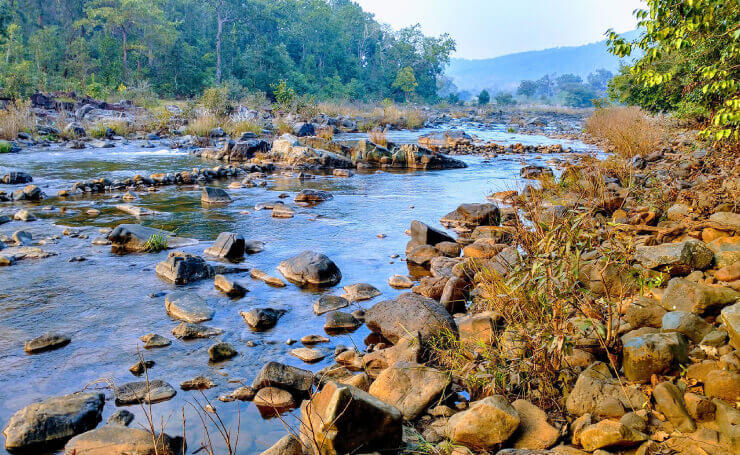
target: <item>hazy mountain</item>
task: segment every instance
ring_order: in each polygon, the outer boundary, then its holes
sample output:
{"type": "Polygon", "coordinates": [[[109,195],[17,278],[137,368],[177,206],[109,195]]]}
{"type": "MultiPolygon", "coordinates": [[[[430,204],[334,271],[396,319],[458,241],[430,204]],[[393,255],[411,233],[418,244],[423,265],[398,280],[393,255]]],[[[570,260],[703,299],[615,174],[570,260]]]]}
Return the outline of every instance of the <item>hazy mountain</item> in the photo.
{"type": "MultiPolygon", "coordinates": [[[[509,90],[516,88],[521,80],[538,79],[546,74],[558,74],[573,73],[585,77],[596,69],[603,68],[616,73],[619,68],[619,59],[607,51],[606,40],[579,46],[561,47],[511,54],[489,59],[472,60],[464,59],[453,59],[446,73],[460,89],[476,92],[482,89],[509,90]]],[[[637,36],[637,30],[623,34],[631,39],[637,36]]]]}

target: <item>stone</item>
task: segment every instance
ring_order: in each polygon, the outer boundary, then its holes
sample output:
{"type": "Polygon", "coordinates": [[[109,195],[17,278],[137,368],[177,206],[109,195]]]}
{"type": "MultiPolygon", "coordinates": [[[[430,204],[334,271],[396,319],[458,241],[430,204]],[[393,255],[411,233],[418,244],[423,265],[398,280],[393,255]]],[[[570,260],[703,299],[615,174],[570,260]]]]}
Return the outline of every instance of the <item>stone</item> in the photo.
{"type": "Polygon", "coordinates": [[[258,331],[268,330],[276,325],[280,317],[281,317],[287,312],[284,310],[278,310],[271,308],[258,308],[243,312],[240,312],[240,314],[251,329],[258,331]]]}
{"type": "Polygon", "coordinates": [[[230,297],[234,298],[243,297],[248,291],[244,286],[219,274],[215,276],[214,285],[216,289],[230,297]]]}
{"type": "Polygon", "coordinates": [[[295,214],[295,210],[287,205],[281,203],[275,205],[271,213],[271,217],[276,218],[293,218],[295,214]]]}
{"type": "Polygon", "coordinates": [[[314,303],[313,310],[316,315],[321,315],[347,307],[351,304],[349,301],[343,297],[328,294],[324,294],[314,303]]]}
{"type": "Polygon", "coordinates": [[[583,448],[587,451],[592,452],[598,449],[607,448],[627,448],[637,446],[647,439],[646,435],[640,432],[635,431],[621,423],[611,420],[603,420],[595,424],[590,425],[583,429],[580,435],[580,441],[583,448]]]}
{"type": "Polygon", "coordinates": [[[692,418],[698,421],[714,420],[716,407],[714,403],[704,396],[689,392],[689,393],[684,394],[684,400],[687,411],[692,418]]]}
{"type": "Polygon", "coordinates": [[[198,242],[191,239],[178,237],[172,232],[146,227],[136,224],[120,224],[108,235],[108,239],[111,243],[113,253],[147,252],[149,248],[148,242],[156,236],[164,240],[166,244],[166,248],[176,248],[191,245],[198,242]]]}
{"type": "Polygon", "coordinates": [[[181,322],[176,328],[172,330],[172,333],[176,338],[184,340],[202,338],[210,338],[222,334],[222,330],[209,327],[204,325],[184,322],[181,322]]]}
{"type": "Polygon", "coordinates": [[[326,343],[330,342],[330,339],[326,337],[318,335],[307,335],[303,337],[300,339],[301,343],[308,346],[309,345],[315,345],[321,343],[326,343]]]}
{"type": "Polygon", "coordinates": [[[305,287],[309,286],[326,287],[330,287],[337,284],[341,281],[342,275],[337,265],[325,255],[310,251],[305,251],[296,256],[281,262],[278,268],[285,278],[299,286],[305,287]]]}
{"type": "Polygon", "coordinates": [[[219,362],[227,360],[232,358],[238,355],[238,353],[234,347],[228,343],[222,342],[211,346],[208,350],[209,358],[212,362],[219,362]]]}
{"type": "Polygon", "coordinates": [[[34,214],[29,211],[25,209],[22,209],[15,213],[15,214],[13,218],[17,221],[32,222],[37,220],[37,218],[34,214]]]}
{"type": "Polygon", "coordinates": [[[155,365],[155,361],[148,360],[146,361],[140,361],[135,364],[128,369],[134,376],[140,376],[150,369],[155,365]]]}
{"type": "Polygon", "coordinates": [[[485,312],[463,317],[455,319],[458,327],[461,343],[469,346],[474,347],[481,343],[485,345],[491,345],[495,340],[498,333],[496,319],[500,319],[500,317],[490,312],[485,312]]]}
{"type": "Polygon", "coordinates": [[[286,285],[282,280],[276,277],[271,276],[261,270],[253,267],[250,271],[250,276],[254,279],[265,282],[267,284],[274,287],[285,287],[286,285]]]}
{"type": "Polygon", "coordinates": [[[416,245],[435,245],[442,242],[456,242],[453,238],[440,230],[435,229],[428,225],[416,220],[412,222],[409,230],[412,241],[416,242],[416,245]]]}
{"type": "Polygon", "coordinates": [[[657,409],[680,431],[686,433],[690,433],[696,430],[696,425],[689,413],[687,409],[683,398],[683,394],[676,385],[666,381],[659,384],[655,387],[653,394],[657,409]]]}
{"type": "Polygon", "coordinates": [[[259,407],[278,411],[279,412],[296,408],[297,406],[296,402],[290,392],[274,387],[266,387],[257,391],[253,399],[254,404],[259,407]]]}
{"type": "Polygon", "coordinates": [[[41,449],[52,448],[61,444],[71,437],[94,428],[100,420],[105,400],[104,394],[98,393],[77,393],[63,396],[49,398],[41,402],[33,403],[18,411],[11,417],[9,422],[3,431],[5,438],[5,448],[10,451],[37,451],[34,453],[42,453],[41,449]]]}
{"type": "Polygon", "coordinates": [[[445,285],[449,281],[450,277],[427,277],[429,276],[421,278],[419,285],[412,288],[412,292],[439,301],[444,291],[445,285]]]}
{"type": "Polygon", "coordinates": [[[200,390],[205,390],[213,388],[217,385],[211,380],[202,376],[197,377],[190,380],[183,381],[180,385],[180,387],[183,391],[200,390]]]}
{"type": "Polygon", "coordinates": [[[177,285],[182,285],[192,283],[204,279],[214,277],[215,271],[213,267],[206,263],[204,259],[198,256],[182,252],[171,252],[165,261],[158,263],[156,267],[156,272],[158,276],[164,280],[177,285]]]}
{"type": "Polygon", "coordinates": [[[451,384],[451,377],[446,373],[436,369],[409,362],[397,362],[390,367],[382,371],[370,386],[368,392],[376,397],[400,410],[405,420],[413,420],[420,416],[451,384]]]}
{"type": "Polygon", "coordinates": [[[699,343],[705,336],[713,330],[713,326],[708,323],[702,318],[694,314],[681,311],[667,312],[663,317],[661,332],[677,332],[682,334],[695,343],[699,343]]]}
{"type": "MultiPolygon", "coordinates": [[[[150,209],[129,204],[119,204],[114,207],[118,210],[138,218],[146,216],[155,215],[159,213],[150,209]]],[[[95,216],[100,215],[99,211],[95,216]]],[[[88,214],[92,215],[88,210],[88,214]]]]}
{"type": "Polygon", "coordinates": [[[588,414],[599,416],[599,410],[604,409],[603,402],[615,400],[622,406],[622,414],[624,409],[640,409],[647,403],[648,399],[637,387],[630,385],[623,386],[612,374],[608,366],[601,362],[596,362],[580,374],[573,388],[566,399],[566,410],[571,414],[579,417],[588,414]]]}
{"type": "Polygon", "coordinates": [[[329,192],[325,191],[310,189],[302,189],[296,196],[294,200],[295,202],[312,203],[316,203],[321,202],[332,199],[333,195],[329,192]]]}
{"type": "Polygon", "coordinates": [[[183,443],[182,438],[178,437],[174,438],[164,434],[153,435],[148,431],[137,428],[131,428],[120,425],[105,425],[72,438],[65,446],[64,455],[178,455],[183,453],[182,447],[183,443]]]}
{"type": "Polygon", "coordinates": [[[691,209],[688,205],[684,204],[675,204],[666,210],[665,214],[667,219],[673,221],[683,221],[684,218],[690,215],[691,209]]]}
{"type": "Polygon", "coordinates": [[[301,407],[301,440],[311,451],[325,455],[337,455],[361,451],[367,453],[375,451],[390,451],[402,446],[402,415],[396,408],[355,387],[334,382],[328,382],[319,393],[315,394],[310,401],[304,401],[301,407]],[[324,422],[332,422],[328,426],[324,422]]]}
{"type": "Polygon", "coordinates": [[[625,314],[625,319],[633,328],[648,327],[653,327],[658,328],[662,327],[663,316],[668,312],[656,300],[645,298],[639,298],[631,303],[625,314]]]}
{"type": "Polygon", "coordinates": [[[499,208],[495,204],[489,203],[467,203],[461,205],[455,210],[442,217],[440,223],[444,226],[450,228],[474,228],[478,226],[485,225],[496,226],[500,224],[501,216],[499,208]]]}
{"type": "Polygon", "coordinates": [[[133,421],[135,417],[133,413],[124,409],[117,410],[107,419],[106,423],[116,425],[129,426],[133,421]]]}
{"type": "Polygon", "coordinates": [[[728,402],[732,403],[740,401],[740,372],[735,371],[717,370],[713,370],[708,373],[704,385],[704,393],[710,398],[719,398],[728,402]]]}
{"type": "Polygon", "coordinates": [[[477,239],[470,245],[463,248],[463,255],[468,258],[486,259],[490,259],[495,257],[505,249],[506,249],[508,245],[497,243],[497,240],[485,238],[477,239]]]}
{"type": "Polygon", "coordinates": [[[432,299],[411,293],[405,293],[392,300],[388,300],[377,303],[365,313],[365,323],[374,333],[379,333],[395,344],[401,339],[419,332],[423,340],[428,340],[430,337],[444,333],[456,337],[458,333],[457,327],[453,318],[442,305],[432,299]]]}
{"type": "Polygon", "coordinates": [[[730,228],[735,231],[740,231],[740,214],[735,213],[731,212],[717,212],[710,216],[709,220],[713,222],[721,224],[730,228]]]}
{"type": "Polygon", "coordinates": [[[149,381],[143,381],[127,383],[114,388],[117,406],[145,403],[155,403],[168,400],[175,396],[177,392],[171,385],[162,380],[151,380],[149,381]]]}
{"type": "Polygon", "coordinates": [[[149,349],[166,347],[171,345],[171,341],[163,336],[156,334],[152,333],[140,337],[140,340],[145,343],[144,346],[145,349],[149,349]]]}
{"type": "Polygon", "coordinates": [[[259,241],[255,240],[245,241],[245,253],[250,255],[257,254],[264,251],[265,246],[264,242],[259,241]]]}
{"type": "Polygon", "coordinates": [[[71,339],[65,335],[53,333],[49,333],[25,342],[24,346],[24,350],[26,353],[33,354],[61,348],[65,346],[71,342],[71,339]]]}
{"type": "Polygon", "coordinates": [[[22,231],[16,231],[12,234],[11,238],[17,245],[22,246],[27,246],[32,245],[33,241],[33,235],[29,232],[20,230],[22,231]]]}
{"type": "Polygon", "coordinates": [[[292,435],[286,435],[267,450],[261,453],[260,455],[303,455],[303,447],[299,439],[292,435]]]}
{"type": "Polygon", "coordinates": [[[683,335],[675,333],[658,333],[635,337],[625,342],[623,349],[623,366],[625,375],[629,381],[638,382],[648,382],[653,374],[664,374],[675,370],[679,364],[684,364],[688,362],[688,345],[683,335]]]}
{"type": "Polygon", "coordinates": [[[446,256],[450,258],[456,258],[460,255],[462,250],[460,244],[453,242],[441,242],[434,246],[446,256]]]}
{"type": "Polygon", "coordinates": [[[414,283],[408,276],[400,275],[392,275],[388,281],[389,285],[395,288],[402,289],[408,289],[413,287],[414,283]]]}
{"type": "Polygon", "coordinates": [[[328,332],[339,332],[352,331],[358,328],[363,323],[349,313],[338,311],[333,311],[326,313],[324,330],[328,332]]]}
{"type": "Polygon", "coordinates": [[[232,199],[229,195],[224,189],[212,187],[204,187],[202,193],[201,198],[201,202],[206,205],[210,204],[215,205],[225,205],[231,203],[232,199]]]}
{"type": "Polygon", "coordinates": [[[669,311],[679,311],[690,312],[698,315],[702,315],[719,312],[723,307],[735,303],[740,297],[740,293],[729,288],[718,286],[712,286],[701,283],[697,283],[681,278],[673,278],[669,282],[665,292],[661,301],[661,305],[669,311]]]}
{"type": "Polygon", "coordinates": [[[719,428],[720,436],[720,440],[729,447],[736,453],[740,452],[740,411],[731,406],[719,399],[714,399],[713,402],[716,407],[716,413],[715,422],[719,428]]]}
{"type": "Polygon", "coordinates": [[[520,423],[520,418],[516,410],[511,405],[506,398],[500,395],[494,395],[472,403],[467,410],[457,413],[449,419],[446,428],[446,434],[451,442],[480,450],[490,450],[506,441],[514,434],[520,423]]]}
{"type": "Polygon", "coordinates": [[[740,279],[740,261],[738,261],[726,266],[717,271],[714,276],[719,281],[732,282],[740,279]]]}
{"type": "Polygon", "coordinates": [[[196,323],[207,321],[213,318],[215,311],[208,305],[204,299],[197,294],[189,291],[176,291],[167,295],[165,299],[166,310],[169,315],[174,318],[185,322],[196,323]]]}
{"type": "Polygon", "coordinates": [[[540,450],[549,448],[555,445],[560,435],[559,430],[551,425],[547,419],[547,415],[544,411],[527,400],[520,399],[512,402],[512,407],[516,410],[520,420],[520,424],[511,439],[514,448],[519,449],[523,449],[540,450]]]}
{"type": "Polygon", "coordinates": [[[704,243],[694,239],[676,243],[668,243],[655,246],[639,246],[636,248],[635,259],[645,267],[651,269],[659,269],[668,271],[673,275],[685,275],[695,269],[704,270],[710,266],[714,257],[714,252],[704,243]]]}
{"type": "Polygon", "coordinates": [[[326,356],[324,353],[317,349],[303,347],[305,348],[298,348],[294,349],[289,353],[293,356],[298,358],[303,361],[307,363],[315,363],[323,360],[326,356]]]}
{"type": "Polygon", "coordinates": [[[730,338],[730,343],[735,349],[740,350],[740,302],[723,308],[720,314],[720,320],[724,325],[727,332],[730,338]]]}
{"type": "Polygon", "coordinates": [[[366,283],[359,283],[347,286],[343,288],[345,292],[345,297],[350,301],[355,302],[369,300],[377,296],[381,295],[381,293],[378,289],[371,285],[366,283]]]}
{"type": "Polygon", "coordinates": [[[6,173],[0,181],[0,183],[12,185],[31,183],[33,179],[31,175],[25,172],[19,171],[11,171],[13,172],[6,173]]]}
{"type": "Polygon", "coordinates": [[[213,245],[205,250],[204,253],[210,256],[234,261],[238,261],[244,257],[245,249],[245,240],[243,236],[239,234],[228,232],[220,233],[213,245]]]}
{"type": "Polygon", "coordinates": [[[306,370],[276,362],[269,362],[262,367],[252,383],[252,387],[255,391],[265,387],[275,387],[289,391],[294,394],[301,396],[307,396],[312,389],[314,381],[313,373],[306,370]]]}
{"type": "Polygon", "coordinates": [[[407,255],[407,261],[414,264],[422,266],[429,266],[431,261],[435,258],[443,255],[443,253],[435,247],[430,245],[420,245],[413,248],[407,255]]]}

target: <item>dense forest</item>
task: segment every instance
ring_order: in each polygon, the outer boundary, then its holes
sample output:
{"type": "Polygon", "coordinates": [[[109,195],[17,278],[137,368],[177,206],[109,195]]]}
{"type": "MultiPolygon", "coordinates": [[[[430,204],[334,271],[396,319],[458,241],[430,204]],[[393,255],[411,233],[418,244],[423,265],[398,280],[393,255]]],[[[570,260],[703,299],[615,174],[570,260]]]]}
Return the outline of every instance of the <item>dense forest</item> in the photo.
{"type": "Polygon", "coordinates": [[[437,98],[437,85],[456,43],[448,36],[426,37],[417,26],[395,31],[381,23],[351,0],[0,0],[0,96],[13,98],[25,96],[34,91],[70,90],[101,98],[131,89],[150,91],[160,97],[188,97],[198,95],[207,87],[222,85],[234,93],[263,92],[270,96],[281,81],[297,93],[323,99],[337,98],[366,100],[419,98],[428,101],[437,98]]]}

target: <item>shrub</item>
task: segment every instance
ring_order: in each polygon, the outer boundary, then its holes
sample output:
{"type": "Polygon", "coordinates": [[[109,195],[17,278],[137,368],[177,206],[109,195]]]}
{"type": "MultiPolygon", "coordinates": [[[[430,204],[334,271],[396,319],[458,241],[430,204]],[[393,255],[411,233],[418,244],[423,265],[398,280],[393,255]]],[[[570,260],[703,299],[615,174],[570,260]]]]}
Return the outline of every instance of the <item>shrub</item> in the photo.
{"type": "Polygon", "coordinates": [[[4,140],[0,140],[0,154],[9,153],[10,153],[13,147],[11,142],[4,140]]]}
{"type": "Polygon", "coordinates": [[[380,146],[384,147],[388,147],[387,133],[387,129],[376,128],[369,132],[369,140],[373,143],[380,146]]]}
{"type": "Polygon", "coordinates": [[[598,110],[586,121],[586,132],[594,137],[605,140],[614,148],[615,153],[624,158],[630,159],[636,156],[644,156],[656,150],[660,145],[666,131],[655,119],[650,117],[638,107],[612,107],[598,110]]]}
{"type": "Polygon", "coordinates": [[[35,124],[33,115],[30,109],[30,101],[25,101],[17,100],[8,104],[5,109],[0,109],[0,137],[8,140],[12,140],[16,138],[19,132],[32,132],[34,128],[35,124]]]}
{"type": "Polygon", "coordinates": [[[201,115],[189,122],[187,129],[188,134],[195,135],[201,137],[208,137],[213,129],[219,127],[219,120],[214,114],[206,114],[205,115],[201,115]]]}
{"type": "Polygon", "coordinates": [[[120,96],[133,102],[135,105],[143,107],[155,107],[158,101],[158,97],[150,85],[147,81],[139,81],[133,86],[129,87],[122,85],[118,87],[118,92],[120,96]]]}
{"type": "Polygon", "coordinates": [[[490,99],[491,99],[490,95],[488,91],[484,89],[481,92],[478,96],[478,104],[481,105],[486,105],[490,103],[490,99]]]}
{"type": "Polygon", "coordinates": [[[200,99],[200,103],[209,113],[220,117],[230,114],[233,110],[233,106],[230,100],[228,87],[224,86],[214,87],[206,89],[200,99]]]}
{"type": "Polygon", "coordinates": [[[253,120],[242,119],[236,118],[231,118],[226,124],[224,128],[226,132],[230,135],[235,137],[245,132],[251,132],[259,135],[262,131],[262,126],[257,122],[253,120]]]}
{"type": "Polygon", "coordinates": [[[168,237],[164,234],[152,234],[147,240],[144,246],[145,251],[150,253],[154,253],[162,251],[167,249],[168,241],[168,237]]]}

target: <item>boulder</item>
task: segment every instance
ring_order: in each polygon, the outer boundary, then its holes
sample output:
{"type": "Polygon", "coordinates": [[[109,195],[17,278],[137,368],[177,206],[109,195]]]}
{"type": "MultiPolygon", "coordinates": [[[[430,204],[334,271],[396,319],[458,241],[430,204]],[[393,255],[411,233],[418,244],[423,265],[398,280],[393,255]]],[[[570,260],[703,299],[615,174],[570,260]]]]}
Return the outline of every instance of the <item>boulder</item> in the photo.
{"type": "Polygon", "coordinates": [[[281,317],[287,312],[284,310],[278,310],[271,308],[258,308],[243,312],[240,312],[240,314],[250,328],[256,331],[262,331],[270,329],[276,325],[280,317],[281,317]]]}
{"type": "Polygon", "coordinates": [[[314,303],[313,310],[316,315],[321,315],[347,307],[351,304],[349,301],[343,297],[328,294],[324,294],[314,303]]]}
{"type": "Polygon", "coordinates": [[[625,314],[625,320],[629,323],[632,328],[648,327],[661,328],[663,323],[663,316],[668,312],[656,300],[645,298],[639,298],[630,304],[625,314]]]}
{"type": "Polygon", "coordinates": [[[33,354],[58,349],[65,346],[71,342],[71,339],[65,335],[53,333],[45,334],[31,340],[25,342],[24,346],[24,350],[26,353],[33,354]]]}
{"type": "Polygon", "coordinates": [[[234,261],[238,261],[244,257],[245,249],[245,240],[243,236],[239,234],[228,232],[220,233],[213,245],[205,250],[204,253],[210,256],[234,261]]]}
{"type": "Polygon", "coordinates": [[[719,399],[715,399],[711,402],[716,405],[716,413],[715,422],[719,428],[720,436],[720,440],[729,447],[736,453],[740,452],[740,410],[738,410],[719,399]]]}
{"type": "Polygon", "coordinates": [[[296,404],[295,400],[290,392],[274,387],[265,387],[257,391],[253,399],[254,404],[258,407],[263,408],[267,408],[271,410],[282,411],[295,408],[296,404]]]}
{"type": "Polygon", "coordinates": [[[684,275],[690,273],[693,269],[703,270],[709,267],[712,263],[714,256],[714,252],[705,243],[694,239],[676,243],[669,243],[653,246],[638,246],[635,255],[635,259],[645,267],[651,269],[657,269],[666,271],[674,275],[684,275]]]}
{"type": "Polygon", "coordinates": [[[512,407],[516,410],[520,420],[520,424],[511,439],[514,448],[523,449],[540,450],[550,448],[556,443],[559,438],[560,434],[559,430],[551,425],[547,419],[547,415],[544,411],[527,400],[520,399],[512,402],[512,407]]]}
{"type": "Polygon", "coordinates": [[[435,229],[424,223],[414,220],[411,224],[409,231],[413,242],[416,242],[416,245],[435,245],[442,242],[456,242],[453,238],[447,234],[439,230],[435,229]]]}
{"type": "Polygon", "coordinates": [[[678,430],[684,433],[690,433],[696,430],[696,424],[689,414],[684,401],[683,394],[675,384],[666,381],[655,386],[653,397],[655,401],[657,410],[661,412],[678,430]]]}
{"type": "Polygon", "coordinates": [[[308,348],[304,347],[293,349],[289,354],[307,363],[315,363],[322,360],[327,356],[322,351],[314,348],[308,348]]]}
{"type": "Polygon", "coordinates": [[[407,261],[414,264],[422,266],[429,266],[432,260],[437,257],[443,256],[443,253],[435,247],[430,245],[421,245],[414,247],[411,251],[407,253],[407,261]]]}
{"type": "Polygon", "coordinates": [[[225,205],[231,203],[232,199],[229,195],[224,189],[212,187],[204,187],[202,192],[201,199],[202,204],[225,205]]]}
{"type": "Polygon", "coordinates": [[[145,349],[163,348],[171,345],[171,340],[168,339],[160,335],[153,333],[151,333],[140,337],[140,340],[145,343],[144,346],[145,349]]]}
{"type": "Polygon", "coordinates": [[[720,314],[720,320],[725,326],[725,328],[730,338],[730,343],[736,350],[740,350],[740,303],[736,303],[733,305],[724,307],[720,314]]]}
{"type": "Polygon", "coordinates": [[[706,395],[711,398],[718,398],[730,403],[740,402],[740,372],[734,371],[718,370],[714,370],[707,373],[704,385],[704,390],[706,395]]]}
{"type": "Polygon", "coordinates": [[[117,405],[128,405],[144,403],[155,403],[168,400],[175,396],[177,392],[171,385],[162,380],[145,381],[133,382],[124,384],[114,389],[117,405]]]}
{"type": "Polygon", "coordinates": [[[213,381],[203,376],[199,376],[192,379],[181,382],[180,387],[183,391],[200,390],[205,390],[210,389],[215,387],[216,385],[213,381]]]}
{"type": "Polygon", "coordinates": [[[720,286],[712,286],[701,283],[697,283],[683,278],[673,278],[669,282],[665,292],[661,301],[661,305],[668,311],[677,311],[690,312],[698,315],[702,315],[716,313],[726,306],[735,303],[740,297],[740,293],[729,288],[720,286]]]}
{"type": "Polygon", "coordinates": [[[506,441],[514,434],[520,423],[520,418],[517,411],[511,405],[506,398],[500,395],[494,395],[472,403],[467,410],[457,413],[450,418],[446,427],[446,434],[450,441],[456,444],[460,444],[470,448],[481,450],[491,450],[506,441]]]}
{"type": "Polygon", "coordinates": [[[278,268],[285,278],[299,286],[307,286],[330,287],[336,285],[341,281],[342,275],[337,265],[325,255],[310,251],[305,251],[296,256],[281,262],[278,268]]]}
{"type": "Polygon", "coordinates": [[[384,370],[371,385],[367,392],[400,410],[405,420],[413,420],[420,416],[426,408],[430,406],[434,400],[438,399],[444,391],[451,383],[450,375],[439,370],[414,363],[404,362],[399,362],[384,370]]]}
{"type": "Polygon", "coordinates": [[[265,451],[259,455],[303,455],[303,447],[299,439],[292,435],[286,435],[265,451]]]}
{"type": "Polygon", "coordinates": [[[154,436],[148,431],[114,424],[101,427],[74,437],[65,446],[64,455],[178,455],[183,453],[183,440],[179,437],[171,437],[165,434],[158,434],[154,436]]]}
{"type": "Polygon", "coordinates": [[[185,322],[194,323],[203,322],[212,319],[215,312],[206,302],[203,298],[191,291],[176,291],[167,295],[165,299],[165,305],[168,314],[174,318],[185,322]]]}
{"type": "Polygon", "coordinates": [[[106,423],[109,424],[120,425],[125,426],[129,426],[133,421],[135,417],[133,413],[124,409],[120,409],[113,412],[113,414],[107,419],[106,423]]]}
{"type": "Polygon", "coordinates": [[[393,451],[402,447],[402,415],[396,408],[355,387],[334,382],[328,382],[319,393],[314,395],[311,400],[304,401],[301,407],[301,439],[313,452],[325,455],[338,455],[360,451],[367,453],[375,451],[393,451]]]}
{"type": "Polygon", "coordinates": [[[495,204],[489,203],[469,203],[460,205],[457,209],[444,216],[440,221],[442,225],[448,228],[468,229],[483,225],[491,226],[495,226],[499,225],[501,218],[500,210],[495,204]]]}
{"type": "Polygon", "coordinates": [[[415,285],[412,279],[407,276],[401,275],[394,275],[389,277],[388,281],[389,285],[395,288],[402,289],[407,289],[411,288],[415,285]]]}
{"type": "Polygon", "coordinates": [[[255,391],[265,387],[275,387],[289,391],[294,394],[301,396],[308,396],[312,389],[314,381],[313,373],[306,370],[276,362],[269,362],[263,366],[252,383],[252,387],[255,391]]]}
{"type": "Polygon", "coordinates": [[[353,331],[359,327],[362,323],[350,313],[338,311],[332,311],[326,314],[324,328],[328,333],[353,331]]]}
{"type": "Polygon", "coordinates": [[[664,374],[675,370],[679,364],[684,364],[688,362],[688,343],[682,334],[674,333],[657,333],[634,337],[626,341],[623,348],[623,367],[627,380],[635,382],[648,382],[653,374],[664,374]]]}
{"type": "Polygon", "coordinates": [[[423,340],[427,340],[431,337],[442,334],[447,334],[456,338],[458,333],[457,327],[453,318],[442,305],[432,299],[411,293],[405,293],[392,300],[381,301],[366,311],[365,318],[366,325],[374,332],[379,333],[395,344],[401,339],[410,335],[414,336],[417,332],[421,334],[423,340]]]}
{"type": "Polygon", "coordinates": [[[222,342],[213,345],[208,349],[209,359],[213,362],[219,362],[227,360],[232,358],[238,355],[238,351],[231,345],[228,343],[222,342]]]}
{"type": "Polygon", "coordinates": [[[592,452],[599,449],[606,448],[627,448],[637,446],[647,439],[646,435],[638,431],[632,429],[619,422],[611,420],[602,420],[601,422],[588,426],[581,431],[580,438],[581,444],[585,450],[592,452]]]}
{"type": "Polygon", "coordinates": [[[36,451],[33,453],[43,453],[43,449],[58,446],[71,437],[94,428],[100,420],[105,400],[104,393],[78,393],[63,396],[50,398],[37,403],[32,403],[14,414],[3,431],[5,438],[5,448],[10,451],[36,451]]]}
{"type": "Polygon", "coordinates": [[[602,416],[608,402],[616,402],[621,408],[620,415],[624,413],[624,409],[640,409],[645,405],[648,399],[637,387],[629,385],[624,387],[612,374],[608,366],[601,362],[596,362],[580,374],[575,385],[566,400],[566,409],[571,415],[582,416],[586,414],[592,414],[598,416],[602,416]]]}
{"type": "Polygon", "coordinates": [[[164,280],[178,285],[182,285],[213,277],[215,275],[215,271],[213,267],[206,263],[204,259],[198,256],[182,252],[171,252],[165,261],[158,263],[156,267],[156,272],[158,276],[164,280]]]}
{"type": "Polygon", "coordinates": [[[673,311],[665,314],[662,319],[662,332],[677,332],[682,334],[687,338],[695,343],[701,342],[703,338],[713,330],[713,326],[708,323],[702,318],[694,314],[681,311],[673,311]]]}
{"type": "Polygon", "coordinates": [[[717,212],[710,216],[709,220],[716,223],[726,226],[737,232],[740,232],[740,214],[731,212],[717,212]]]}
{"type": "Polygon", "coordinates": [[[295,214],[295,210],[293,208],[281,203],[275,205],[271,213],[271,217],[276,218],[293,218],[295,214]]]}
{"type": "Polygon", "coordinates": [[[366,283],[359,283],[343,287],[345,293],[344,297],[353,302],[357,302],[362,301],[369,300],[377,296],[381,295],[381,293],[378,289],[371,285],[366,283]]]}

